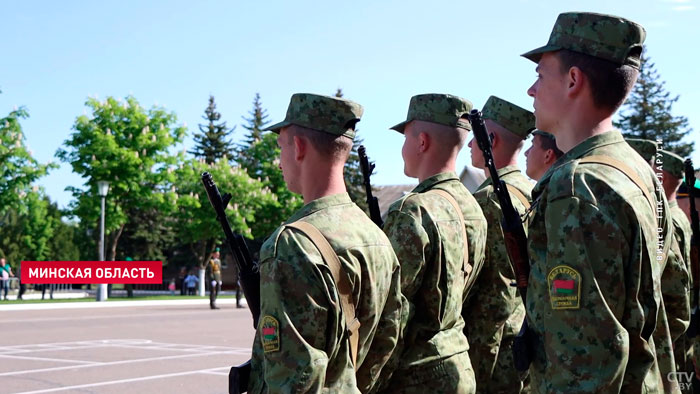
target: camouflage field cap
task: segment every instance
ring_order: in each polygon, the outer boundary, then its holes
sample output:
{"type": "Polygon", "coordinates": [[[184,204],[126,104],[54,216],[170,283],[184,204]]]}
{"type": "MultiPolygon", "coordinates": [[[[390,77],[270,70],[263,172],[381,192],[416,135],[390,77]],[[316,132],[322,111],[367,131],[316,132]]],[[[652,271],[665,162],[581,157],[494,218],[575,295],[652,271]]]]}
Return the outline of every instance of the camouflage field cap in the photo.
{"type": "Polygon", "coordinates": [[[406,125],[413,120],[419,120],[424,121],[471,130],[471,125],[466,116],[473,108],[471,101],[455,96],[447,94],[422,94],[411,97],[408,112],[406,120],[392,127],[393,130],[403,133],[406,125]]]}
{"type": "Polygon", "coordinates": [[[490,96],[486,103],[482,109],[482,115],[485,120],[489,119],[497,123],[511,132],[523,139],[527,138],[530,133],[535,129],[535,117],[532,112],[518,106],[495,96],[490,96]]]}
{"type": "Polygon", "coordinates": [[[537,63],[538,63],[543,53],[565,49],[607,60],[620,65],[627,64],[639,70],[641,52],[646,33],[641,25],[623,18],[610,15],[582,12],[561,13],[556,21],[548,41],[546,45],[521,55],[537,63]]]}
{"type": "Polygon", "coordinates": [[[657,164],[657,167],[666,171],[676,178],[684,178],[684,160],[678,155],[674,153],[664,150],[659,150],[661,157],[662,164],[657,164]]]}
{"type": "Polygon", "coordinates": [[[355,123],[360,120],[363,113],[363,107],[359,104],[349,100],[341,98],[305,93],[298,93],[291,96],[286,116],[284,120],[265,129],[277,133],[286,126],[295,125],[334,135],[345,136],[354,139],[355,133],[355,123]]]}
{"type": "Polygon", "coordinates": [[[550,140],[555,141],[555,137],[553,134],[537,129],[535,129],[532,133],[533,137],[535,135],[539,135],[550,140]]]}
{"type": "Polygon", "coordinates": [[[625,138],[625,140],[638,154],[644,158],[644,160],[649,161],[655,158],[657,153],[657,145],[655,141],[651,140],[631,138],[625,138]]]}

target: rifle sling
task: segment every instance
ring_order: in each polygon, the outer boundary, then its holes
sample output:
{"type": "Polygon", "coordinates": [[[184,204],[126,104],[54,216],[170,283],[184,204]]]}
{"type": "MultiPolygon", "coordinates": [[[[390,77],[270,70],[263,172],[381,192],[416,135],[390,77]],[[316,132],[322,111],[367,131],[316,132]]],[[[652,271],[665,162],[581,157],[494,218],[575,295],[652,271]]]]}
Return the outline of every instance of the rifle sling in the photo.
{"type": "Polygon", "coordinates": [[[529,200],[528,199],[524,194],[524,193],[514,186],[506,183],[504,182],[508,191],[509,192],[517,197],[524,206],[526,211],[527,210],[529,209],[531,205],[529,200]]]}
{"type": "Polygon", "coordinates": [[[330,270],[337,287],[341,303],[341,307],[346,321],[347,330],[349,337],[351,356],[353,365],[357,371],[357,355],[359,343],[359,333],[360,323],[356,316],[356,312],[352,292],[352,287],[337,255],[328,241],[318,229],[309,222],[298,221],[287,225],[305,234],[318,249],[323,259],[328,266],[330,270]]]}
{"type": "Polygon", "coordinates": [[[441,189],[432,189],[428,191],[436,194],[447,200],[453,207],[456,212],[459,219],[462,231],[462,236],[464,244],[463,248],[464,252],[463,256],[463,271],[465,278],[465,293],[467,295],[473,284],[473,281],[470,275],[473,268],[469,261],[468,248],[468,241],[463,213],[458,203],[451,194],[441,189]]]}
{"type": "MultiPolygon", "coordinates": [[[[581,159],[578,163],[592,163],[608,165],[618,170],[624,174],[641,190],[651,207],[652,211],[656,212],[656,207],[655,200],[645,186],[638,174],[623,162],[607,156],[597,155],[593,155],[581,159]]],[[[664,242],[663,255],[667,257],[670,246],[670,242],[664,242]]],[[[668,220],[668,214],[664,211],[665,220],[668,220]]]]}

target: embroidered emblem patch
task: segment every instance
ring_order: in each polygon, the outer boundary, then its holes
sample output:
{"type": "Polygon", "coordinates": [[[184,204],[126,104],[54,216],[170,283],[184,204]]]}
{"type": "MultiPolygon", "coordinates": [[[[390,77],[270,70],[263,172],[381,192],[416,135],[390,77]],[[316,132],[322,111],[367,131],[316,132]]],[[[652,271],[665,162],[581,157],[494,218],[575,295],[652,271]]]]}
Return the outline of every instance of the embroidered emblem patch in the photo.
{"type": "Polygon", "coordinates": [[[576,270],[568,266],[557,266],[550,271],[547,277],[551,305],[553,310],[572,309],[580,309],[581,276],[576,270]]]}
{"type": "Polygon", "coordinates": [[[267,353],[272,352],[279,351],[280,347],[279,328],[279,324],[278,320],[271,316],[267,315],[263,317],[261,328],[262,326],[262,333],[261,340],[264,352],[267,353]]]}

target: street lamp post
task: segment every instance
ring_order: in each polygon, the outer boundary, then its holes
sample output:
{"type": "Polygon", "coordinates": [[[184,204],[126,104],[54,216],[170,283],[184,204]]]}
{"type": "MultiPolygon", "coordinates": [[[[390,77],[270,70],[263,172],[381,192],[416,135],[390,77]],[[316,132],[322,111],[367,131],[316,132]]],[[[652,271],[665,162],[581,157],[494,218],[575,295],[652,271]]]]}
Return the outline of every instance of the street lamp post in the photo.
{"type": "MultiPolygon", "coordinates": [[[[105,261],[105,245],[104,241],[105,235],[105,201],[109,188],[109,182],[105,181],[97,181],[98,189],[98,194],[101,198],[101,209],[100,230],[99,253],[99,261],[105,261]]],[[[107,301],[107,284],[99,284],[96,295],[96,301],[107,301]]]]}

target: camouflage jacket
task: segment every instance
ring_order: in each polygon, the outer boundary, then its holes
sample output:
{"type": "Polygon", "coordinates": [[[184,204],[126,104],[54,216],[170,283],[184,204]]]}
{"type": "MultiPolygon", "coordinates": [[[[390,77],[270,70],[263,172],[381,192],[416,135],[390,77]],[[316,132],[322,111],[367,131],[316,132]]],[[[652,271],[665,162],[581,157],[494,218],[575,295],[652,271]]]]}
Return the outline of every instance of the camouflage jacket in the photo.
{"type": "Polygon", "coordinates": [[[441,173],[425,179],[409,194],[393,203],[389,209],[384,229],[393,246],[401,265],[401,287],[409,306],[409,320],[405,329],[403,348],[401,353],[399,370],[430,364],[468,350],[469,346],[463,333],[464,323],[461,314],[465,287],[472,273],[479,270],[483,263],[486,223],[482,212],[475,199],[459,180],[455,173],[441,173]],[[439,188],[449,193],[461,207],[465,223],[468,245],[468,260],[464,266],[464,240],[459,218],[450,202],[438,194],[428,192],[439,188]]]}
{"type": "Polygon", "coordinates": [[[352,294],[356,307],[356,315],[360,322],[357,373],[353,368],[346,326],[336,285],[331,273],[314,244],[297,230],[281,226],[265,241],[260,252],[261,300],[261,312],[253,347],[251,382],[251,393],[271,392],[278,393],[305,392],[368,392],[397,344],[401,322],[402,298],[400,291],[400,268],[390,243],[383,232],[344,193],[320,198],[305,205],[288,220],[287,224],[300,220],[314,225],[327,239],[338,256],[353,288],[352,294]]]}
{"type": "MultiPolygon", "coordinates": [[[[688,272],[692,273],[691,260],[691,245],[692,231],[690,222],[684,212],[679,208],[677,200],[669,201],[669,206],[674,229],[674,235],[678,242],[681,256],[686,265],[688,272]]],[[[691,278],[691,284],[695,279],[697,278],[691,278]]]]}
{"type": "MultiPolygon", "coordinates": [[[[495,392],[517,393],[520,388],[520,381],[513,366],[511,346],[513,340],[518,333],[525,317],[525,310],[516,287],[510,285],[516,279],[508,256],[501,227],[502,213],[499,200],[494,192],[492,179],[488,178],[477,190],[475,197],[482,209],[488,223],[485,263],[475,282],[474,288],[464,306],[465,331],[471,347],[469,353],[475,371],[477,384],[480,393],[495,392]]],[[[499,176],[505,183],[518,189],[530,201],[533,184],[514,166],[508,166],[497,170],[499,176]]],[[[526,207],[517,196],[509,193],[514,207],[521,216],[525,213],[526,207]]]]}
{"type": "Polygon", "coordinates": [[[537,338],[534,359],[530,369],[532,392],[663,392],[660,373],[655,357],[655,348],[670,346],[670,334],[660,335],[667,342],[656,347],[652,335],[657,325],[657,315],[664,313],[660,285],[661,274],[665,257],[658,246],[670,242],[672,229],[664,214],[658,223],[656,213],[643,193],[623,172],[605,165],[579,163],[580,159],[592,155],[603,155],[623,162],[637,172],[653,201],[653,206],[665,209],[668,203],[662,193],[657,195],[655,175],[647,163],[626,144],[619,131],[611,131],[587,139],[562,156],[544,175],[533,190],[534,203],[528,229],[528,242],[531,268],[526,309],[529,325],[537,338]]]}
{"type": "Polygon", "coordinates": [[[685,215],[675,200],[669,203],[669,213],[672,220],[674,234],[671,247],[668,254],[668,258],[662,274],[662,292],[671,336],[674,343],[687,330],[690,320],[690,305],[691,283],[689,260],[690,250],[684,255],[684,240],[682,227],[678,213],[685,219],[685,215]]]}

